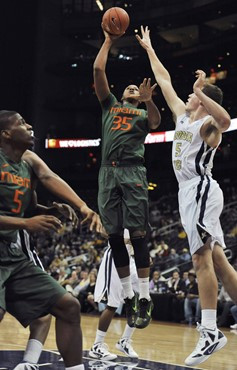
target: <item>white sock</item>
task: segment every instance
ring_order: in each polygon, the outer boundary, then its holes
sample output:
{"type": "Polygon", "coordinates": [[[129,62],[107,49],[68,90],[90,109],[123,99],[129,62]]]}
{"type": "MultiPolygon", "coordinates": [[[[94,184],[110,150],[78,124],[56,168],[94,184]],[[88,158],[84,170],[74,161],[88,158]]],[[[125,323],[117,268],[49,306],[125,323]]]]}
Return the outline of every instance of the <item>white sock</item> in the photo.
{"type": "Polygon", "coordinates": [[[85,368],[83,364],[81,364],[74,366],[70,367],[66,367],[65,370],[85,370],[85,368]]]}
{"type": "Polygon", "coordinates": [[[138,277],[140,278],[138,278],[139,282],[139,299],[146,298],[148,300],[152,299],[150,298],[149,289],[149,277],[143,278],[138,277]]]}
{"type": "Polygon", "coordinates": [[[42,351],[43,345],[41,342],[35,339],[30,339],[28,341],[26,349],[24,353],[23,361],[25,361],[31,363],[37,364],[42,351]]]}
{"type": "Polygon", "coordinates": [[[131,327],[127,324],[126,324],[123,334],[121,338],[122,339],[124,338],[129,339],[131,338],[134,332],[135,328],[136,327],[131,327]]]}
{"type": "Polygon", "coordinates": [[[131,277],[129,274],[129,276],[122,278],[120,278],[120,279],[123,289],[125,296],[126,299],[128,297],[129,299],[133,298],[134,294],[132,287],[131,281],[131,277]]]}
{"type": "Polygon", "coordinates": [[[96,336],[94,344],[99,343],[99,342],[104,343],[104,339],[105,337],[107,332],[102,331],[98,329],[97,328],[96,335],[96,336]]]}
{"type": "Polygon", "coordinates": [[[216,329],[216,322],[217,310],[213,309],[205,309],[201,311],[201,325],[207,328],[212,329],[216,329]]]}

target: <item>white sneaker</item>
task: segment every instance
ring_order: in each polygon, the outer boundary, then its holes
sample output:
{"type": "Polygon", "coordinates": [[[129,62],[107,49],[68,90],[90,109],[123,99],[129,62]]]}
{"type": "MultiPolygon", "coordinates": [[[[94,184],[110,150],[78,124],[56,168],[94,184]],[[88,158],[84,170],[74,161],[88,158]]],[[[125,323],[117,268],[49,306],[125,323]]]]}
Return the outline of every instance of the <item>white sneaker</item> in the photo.
{"type": "Polygon", "coordinates": [[[39,368],[38,364],[34,364],[26,362],[21,362],[23,363],[19,363],[13,370],[39,370],[39,368]]]}
{"type": "Polygon", "coordinates": [[[109,352],[108,347],[106,343],[99,342],[94,344],[89,352],[89,356],[93,358],[105,360],[109,361],[113,360],[117,358],[117,355],[109,352]]]}
{"type": "Polygon", "coordinates": [[[116,348],[120,351],[126,354],[128,357],[133,358],[138,358],[138,355],[134,350],[131,344],[132,340],[127,338],[121,338],[116,344],[116,348]]]}
{"type": "Polygon", "coordinates": [[[200,333],[200,337],[196,347],[192,353],[185,359],[185,364],[189,366],[194,366],[201,363],[205,361],[215,352],[221,349],[227,343],[227,339],[223,333],[218,329],[217,328],[213,330],[205,328],[198,323],[197,324],[197,329],[200,333]]]}
{"type": "Polygon", "coordinates": [[[237,322],[236,324],[230,325],[230,328],[233,329],[237,329],[237,322]]]}

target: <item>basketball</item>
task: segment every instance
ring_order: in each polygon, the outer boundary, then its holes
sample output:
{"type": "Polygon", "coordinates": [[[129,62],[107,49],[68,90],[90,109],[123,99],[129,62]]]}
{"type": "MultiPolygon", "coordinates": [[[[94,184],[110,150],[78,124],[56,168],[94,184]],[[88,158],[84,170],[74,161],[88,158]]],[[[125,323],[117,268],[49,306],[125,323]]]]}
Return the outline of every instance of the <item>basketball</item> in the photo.
{"type": "Polygon", "coordinates": [[[128,27],[130,22],[129,16],[127,12],[122,8],[118,7],[112,7],[105,12],[102,19],[102,28],[107,32],[110,34],[115,35],[120,35],[124,33],[128,27]]]}

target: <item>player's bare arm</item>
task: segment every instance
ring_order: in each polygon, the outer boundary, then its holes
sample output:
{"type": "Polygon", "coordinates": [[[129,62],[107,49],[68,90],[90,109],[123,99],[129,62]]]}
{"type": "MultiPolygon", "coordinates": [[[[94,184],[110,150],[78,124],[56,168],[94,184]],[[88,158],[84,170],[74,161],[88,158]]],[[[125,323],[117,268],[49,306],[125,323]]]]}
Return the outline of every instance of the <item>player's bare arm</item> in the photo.
{"type": "Polygon", "coordinates": [[[84,218],[82,222],[86,222],[90,224],[90,230],[94,229],[98,232],[100,232],[102,227],[100,219],[97,213],[90,209],[86,204],[74,191],[67,183],[51,170],[41,158],[35,153],[28,150],[23,154],[23,159],[29,163],[33,170],[36,176],[47,189],[52,193],[65,201],[80,211],[84,218]]]}
{"type": "Polygon", "coordinates": [[[201,70],[196,70],[196,76],[197,80],[195,82],[193,86],[193,90],[195,94],[200,100],[205,109],[211,117],[211,118],[204,123],[200,131],[201,135],[203,139],[208,145],[212,147],[216,147],[219,143],[221,138],[221,134],[229,128],[230,124],[230,117],[227,111],[220,105],[203,93],[202,90],[205,85],[206,76],[205,72],[201,70]]]}
{"type": "Polygon", "coordinates": [[[103,30],[105,37],[104,43],[103,43],[97,56],[94,62],[93,68],[95,91],[99,101],[102,101],[106,99],[110,92],[110,90],[105,70],[108,58],[108,55],[111,47],[113,43],[119,36],[110,35],[110,34],[103,30]]]}
{"type": "Polygon", "coordinates": [[[183,101],[178,97],[172,85],[170,74],[160,61],[157,56],[152,46],[150,36],[150,31],[148,27],[141,26],[141,33],[142,37],[135,35],[140,44],[146,51],[148,55],[150,61],[151,67],[157,82],[161,89],[165,99],[175,118],[180,115],[185,113],[185,105],[183,101]]]}
{"type": "Polygon", "coordinates": [[[35,212],[35,214],[42,215],[51,215],[56,217],[59,218],[62,216],[71,221],[73,227],[77,227],[79,222],[79,220],[76,213],[73,208],[69,205],[64,203],[53,202],[53,205],[49,207],[43,205],[38,203],[37,197],[37,193],[34,191],[30,208],[32,208],[35,212]]]}
{"type": "Polygon", "coordinates": [[[0,228],[3,230],[20,230],[24,229],[28,231],[29,232],[41,232],[41,231],[45,232],[53,230],[54,231],[58,231],[62,226],[62,224],[60,220],[53,216],[47,215],[40,215],[35,217],[27,218],[23,218],[7,216],[0,216],[0,228]]]}

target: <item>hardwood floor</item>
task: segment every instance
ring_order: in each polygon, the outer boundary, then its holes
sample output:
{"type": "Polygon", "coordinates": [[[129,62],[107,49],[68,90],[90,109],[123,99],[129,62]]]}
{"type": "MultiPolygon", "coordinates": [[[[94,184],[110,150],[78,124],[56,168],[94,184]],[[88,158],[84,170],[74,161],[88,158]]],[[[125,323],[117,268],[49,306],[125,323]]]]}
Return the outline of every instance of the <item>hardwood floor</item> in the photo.
{"type": "MultiPolygon", "coordinates": [[[[189,327],[185,325],[160,322],[153,321],[148,328],[141,330],[135,330],[133,337],[133,344],[134,348],[141,358],[167,364],[172,364],[184,366],[184,359],[193,349],[197,342],[199,336],[194,327],[189,327]]],[[[197,368],[212,370],[237,370],[236,354],[237,342],[237,332],[231,331],[226,327],[223,330],[228,339],[228,343],[223,349],[212,356],[197,368]]],[[[7,313],[1,325],[0,350],[23,350],[27,341],[29,330],[25,329],[12,317],[7,313]]],[[[98,322],[98,316],[84,316],[82,318],[83,342],[83,348],[88,350],[93,343],[98,322]]],[[[112,322],[106,337],[106,343],[109,345],[110,351],[122,355],[115,348],[116,341],[121,337],[125,324],[125,319],[115,318],[112,322]]],[[[45,344],[45,349],[55,350],[56,348],[54,329],[54,319],[51,326],[49,335],[45,344]]]]}

